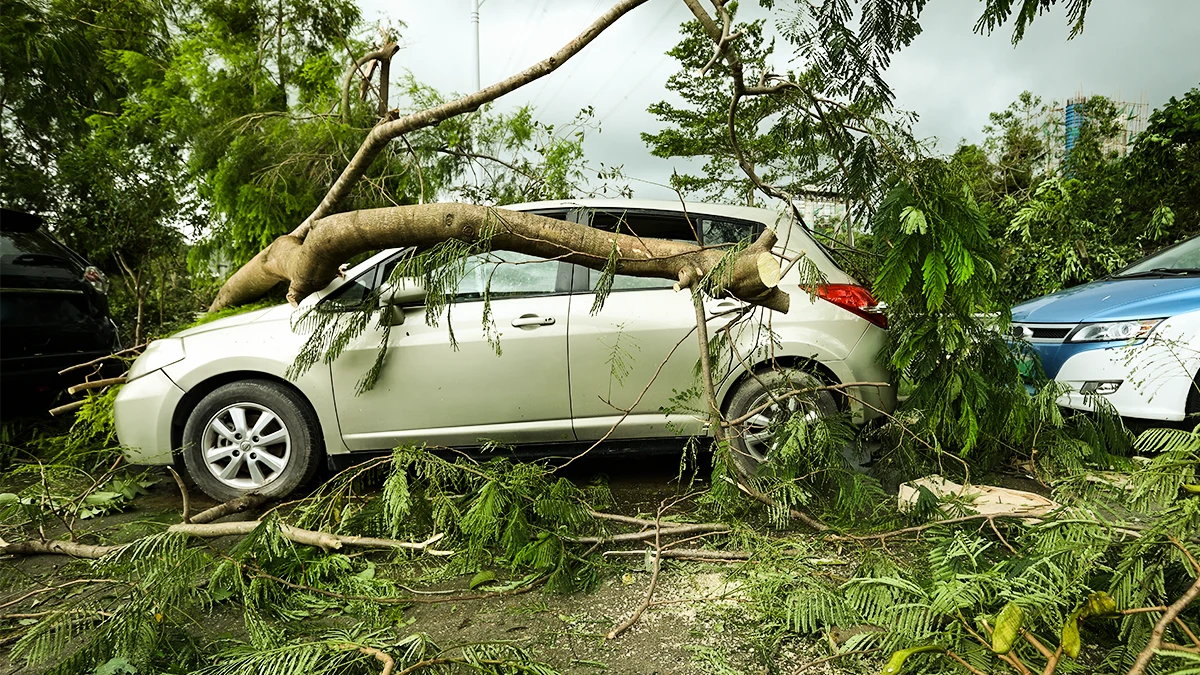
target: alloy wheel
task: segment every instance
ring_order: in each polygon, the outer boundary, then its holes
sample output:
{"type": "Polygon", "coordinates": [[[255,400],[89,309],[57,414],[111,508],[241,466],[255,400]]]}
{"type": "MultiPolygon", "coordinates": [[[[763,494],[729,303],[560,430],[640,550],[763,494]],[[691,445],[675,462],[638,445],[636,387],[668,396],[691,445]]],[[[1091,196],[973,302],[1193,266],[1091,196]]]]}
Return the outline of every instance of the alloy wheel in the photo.
{"type": "Polygon", "coordinates": [[[264,406],[248,402],[231,405],[221,410],[209,420],[204,429],[201,446],[205,465],[215,478],[225,485],[242,490],[260,489],[282,474],[289,462],[291,451],[291,435],[278,414],[264,406]]]}

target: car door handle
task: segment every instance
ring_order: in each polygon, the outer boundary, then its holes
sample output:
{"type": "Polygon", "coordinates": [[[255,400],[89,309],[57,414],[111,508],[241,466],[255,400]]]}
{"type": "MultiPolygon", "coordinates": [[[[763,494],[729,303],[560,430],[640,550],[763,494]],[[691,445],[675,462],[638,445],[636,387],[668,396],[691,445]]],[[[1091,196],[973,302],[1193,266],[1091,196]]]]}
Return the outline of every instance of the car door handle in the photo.
{"type": "Polygon", "coordinates": [[[710,316],[717,316],[730,313],[741,310],[745,304],[734,300],[724,300],[707,306],[707,310],[710,316]]]}
{"type": "Polygon", "coordinates": [[[555,324],[555,319],[552,317],[544,317],[533,314],[525,314],[511,321],[511,325],[515,327],[546,326],[555,324]]]}

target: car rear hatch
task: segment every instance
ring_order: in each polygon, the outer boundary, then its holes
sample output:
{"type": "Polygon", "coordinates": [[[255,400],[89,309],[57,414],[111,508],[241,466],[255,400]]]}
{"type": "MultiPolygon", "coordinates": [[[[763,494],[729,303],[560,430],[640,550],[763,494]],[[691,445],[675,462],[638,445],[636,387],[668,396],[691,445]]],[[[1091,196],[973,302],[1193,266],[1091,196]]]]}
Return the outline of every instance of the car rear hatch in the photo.
{"type": "Polygon", "coordinates": [[[0,233],[0,342],[6,373],[34,365],[30,360],[43,361],[45,357],[63,355],[74,361],[77,354],[108,353],[115,343],[115,331],[108,315],[106,299],[85,280],[85,261],[40,230],[16,229],[7,217],[0,233]]]}

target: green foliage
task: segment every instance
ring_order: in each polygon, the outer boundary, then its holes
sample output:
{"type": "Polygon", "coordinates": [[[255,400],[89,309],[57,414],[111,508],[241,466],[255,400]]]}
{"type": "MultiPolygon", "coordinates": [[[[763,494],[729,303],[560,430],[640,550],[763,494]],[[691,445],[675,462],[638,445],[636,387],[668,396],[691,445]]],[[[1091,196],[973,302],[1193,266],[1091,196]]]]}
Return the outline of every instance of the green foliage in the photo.
{"type": "Polygon", "coordinates": [[[1193,89],[1181,99],[1173,99],[1151,114],[1146,130],[1133,139],[1125,156],[1115,155],[1114,148],[1127,142],[1122,120],[1127,114],[1105,97],[1095,96],[1078,105],[1083,121],[1070,154],[1063,152],[1065,142],[1052,119],[1063,112],[1027,91],[1003,113],[992,113],[983,146],[959,146],[952,161],[966,174],[993,236],[999,241],[1003,253],[999,273],[1002,302],[1017,302],[1099,278],[1166,245],[1200,233],[1200,214],[1195,197],[1200,166],[1197,106],[1200,90],[1193,89]]]}
{"type": "Polygon", "coordinates": [[[546,466],[534,463],[517,464],[499,458],[478,464],[460,457],[451,463],[425,450],[401,447],[394,453],[392,473],[383,486],[383,517],[392,535],[433,530],[447,534],[441,544],[463,550],[450,564],[464,572],[502,564],[515,574],[530,573],[547,577],[547,588],[560,593],[588,587],[597,581],[595,561],[582,556],[580,547],[570,541],[577,533],[597,527],[587,511],[591,508],[586,494],[565,478],[556,478],[546,466]]]}

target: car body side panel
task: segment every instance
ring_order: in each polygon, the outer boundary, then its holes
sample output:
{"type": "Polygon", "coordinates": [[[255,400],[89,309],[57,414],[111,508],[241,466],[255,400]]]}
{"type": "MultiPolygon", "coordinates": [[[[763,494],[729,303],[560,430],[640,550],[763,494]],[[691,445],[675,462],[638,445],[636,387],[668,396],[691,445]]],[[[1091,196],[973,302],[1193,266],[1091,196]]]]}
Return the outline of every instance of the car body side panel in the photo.
{"type": "Polygon", "coordinates": [[[575,440],[570,428],[571,409],[567,386],[567,330],[570,295],[560,295],[492,300],[491,309],[499,336],[500,356],[489,342],[483,326],[483,302],[458,302],[450,310],[458,348],[451,347],[446,316],[435,327],[426,324],[424,307],[405,308],[405,322],[392,328],[384,367],[373,390],[356,395],[357,384],[374,362],[381,336],[374,323],[332,365],[341,431],[347,446],[353,450],[387,449],[402,443],[432,443],[457,446],[474,445],[490,439],[502,442],[550,442],[575,440]],[[551,325],[513,327],[511,322],[529,314],[555,320],[551,325]]]}
{"type": "MultiPolygon", "coordinates": [[[[291,330],[289,318],[276,318],[237,325],[223,330],[200,333],[183,338],[187,358],[163,369],[167,376],[184,391],[189,391],[215,377],[223,377],[234,372],[245,372],[248,379],[258,373],[287,381],[286,373],[307,336],[291,330]]],[[[328,366],[317,364],[295,380],[288,380],[311,404],[321,425],[327,454],[338,454],[350,451],[340,437],[328,366]]]]}

